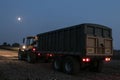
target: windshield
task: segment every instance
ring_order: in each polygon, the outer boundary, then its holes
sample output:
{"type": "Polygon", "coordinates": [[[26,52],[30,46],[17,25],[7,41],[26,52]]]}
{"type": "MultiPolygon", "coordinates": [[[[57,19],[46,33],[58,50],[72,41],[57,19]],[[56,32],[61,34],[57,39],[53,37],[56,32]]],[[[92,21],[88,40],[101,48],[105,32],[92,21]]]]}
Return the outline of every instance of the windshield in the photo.
{"type": "Polygon", "coordinates": [[[36,40],[33,38],[29,39],[27,39],[26,44],[27,46],[31,45],[35,45],[36,44],[36,40]]]}

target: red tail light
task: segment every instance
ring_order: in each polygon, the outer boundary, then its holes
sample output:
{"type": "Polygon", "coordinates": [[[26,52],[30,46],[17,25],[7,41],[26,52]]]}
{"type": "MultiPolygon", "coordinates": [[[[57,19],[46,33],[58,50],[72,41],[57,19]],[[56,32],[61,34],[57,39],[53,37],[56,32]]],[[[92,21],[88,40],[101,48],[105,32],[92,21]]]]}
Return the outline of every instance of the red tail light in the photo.
{"type": "Polygon", "coordinates": [[[48,56],[52,57],[54,55],[51,54],[48,56]]]}
{"type": "Polygon", "coordinates": [[[107,62],[108,62],[112,59],[110,57],[106,57],[105,60],[107,62]]]}
{"type": "Polygon", "coordinates": [[[90,58],[83,58],[82,61],[85,62],[90,62],[90,58]]]}
{"type": "Polygon", "coordinates": [[[54,54],[49,54],[48,52],[47,56],[50,57],[54,56],[52,55],[54,54]]]}
{"type": "Polygon", "coordinates": [[[33,48],[32,51],[36,51],[36,48],[33,48]]]}
{"type": "Polygon", "coordinates": [[[82,61],[85,62],[86,60],[87,59],[83,58],[82,61]]]}
{"type": "Polygon", "coordinates": [[[38,56],[41,56],[41,53],[38,53],[38,56]]]}

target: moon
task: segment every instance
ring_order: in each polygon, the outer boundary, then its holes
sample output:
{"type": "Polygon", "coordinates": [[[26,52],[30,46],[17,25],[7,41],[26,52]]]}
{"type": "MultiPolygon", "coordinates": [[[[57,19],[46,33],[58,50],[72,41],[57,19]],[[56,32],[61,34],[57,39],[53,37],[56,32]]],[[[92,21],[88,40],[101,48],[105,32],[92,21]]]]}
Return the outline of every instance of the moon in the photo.
{"type": "Polygon", "coordinates": [[[21,23],[22,21],[23,23],[23,17],[19,16],[17,17],[15,18],[17,18],[17,22],[21,23]]]}
{"type": "Polygon", "coordinates": [[[21,17],[18,17],[17,20],[20,21],[21,21],[21,17]]]}

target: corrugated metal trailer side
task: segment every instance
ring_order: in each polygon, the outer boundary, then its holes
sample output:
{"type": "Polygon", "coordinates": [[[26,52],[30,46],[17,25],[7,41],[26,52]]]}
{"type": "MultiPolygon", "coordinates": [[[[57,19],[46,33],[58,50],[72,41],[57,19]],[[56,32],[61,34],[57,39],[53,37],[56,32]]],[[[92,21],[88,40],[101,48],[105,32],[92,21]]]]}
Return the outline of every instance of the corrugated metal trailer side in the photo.
{"type": "Polygon", "coordinates": [[[41,34],[38,35],[38,46],[40,47],[38,47],[41,52],[48,52],[55,53],[70,54],[79,54],[84,52],[85,46],[85,41],[84,26],[82,25],[77,25],[75,26],[74,26],[67,28],[62,29],[49,32],[48,32],[41,34]]]}

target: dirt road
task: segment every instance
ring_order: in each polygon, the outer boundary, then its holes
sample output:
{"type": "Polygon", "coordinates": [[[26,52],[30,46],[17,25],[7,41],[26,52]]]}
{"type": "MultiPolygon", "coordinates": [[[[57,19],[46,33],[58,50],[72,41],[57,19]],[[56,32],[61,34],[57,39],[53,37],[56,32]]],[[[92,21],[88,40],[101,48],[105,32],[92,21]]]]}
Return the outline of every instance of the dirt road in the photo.
{"type": "Polygon", "coordinates": [[[77,75],[68,75],[64,73],[60,72],[54,71],[51,66],[51,63],[39,63],[31,64],[24,61],[19,61],[17,58],[17,52],[13,51],[0,50],[0,78],[1,76],[0,80],[120,80],[120,61],[116,60],[112,60],[111,62],[107,63],[105,63],[103,70],[101,73],[97,73],[88,71],[82,71],[77,75]]]}

